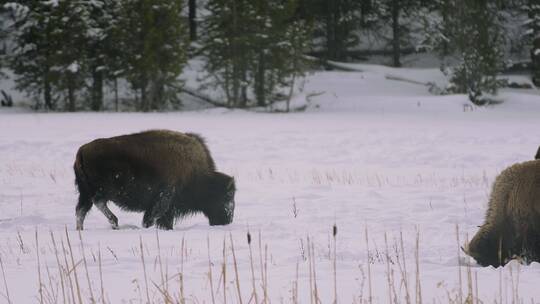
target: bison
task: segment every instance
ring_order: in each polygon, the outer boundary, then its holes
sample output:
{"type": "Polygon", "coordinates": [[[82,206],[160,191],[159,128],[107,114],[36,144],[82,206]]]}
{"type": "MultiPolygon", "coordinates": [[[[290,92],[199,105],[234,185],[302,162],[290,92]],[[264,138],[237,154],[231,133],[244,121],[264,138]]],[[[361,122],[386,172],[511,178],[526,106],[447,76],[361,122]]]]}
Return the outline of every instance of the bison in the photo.
{"type": "Polygon", "coordinates": [[[538,160],[540,159],[540,147],[539,147],[535,156],[535,159],[538,160]]]}
{"type": "Polygon", "coordinates": [[[480,264],[484,266],[491,265],[495,267],[503,265],[513,258],[517,258],[527,262],[540,261],[540,159],[516,164],[502,171],[494,182],[484,223],[469,244],[464,247],[464,251],[472,257],[480,264]]]}
{"type": "Polygon", "coordinates": [[[74,167],[76,184],[79,191],[79,199],[76,208],[76,229],[82,230],[85,217],[93,204],[104,214],[114,229],[118,229],[118,219],[107,206],[108,201],[112,201],[122,209],[127,211],[144,212],[142,225],[146,228],[156,224],[157,228],[172,229],[175,219],[191,214],[202,212],[208,219],[210,225],[226,225],[232,222],[235,206],[234,197],[236,188],[234,178],[216,171],[214,162],[202,137],[192,133],[183,133],[165,130],[152,130],[139,133],[108,138],[97,139],[80,147],[76,155],[74,167]]]}

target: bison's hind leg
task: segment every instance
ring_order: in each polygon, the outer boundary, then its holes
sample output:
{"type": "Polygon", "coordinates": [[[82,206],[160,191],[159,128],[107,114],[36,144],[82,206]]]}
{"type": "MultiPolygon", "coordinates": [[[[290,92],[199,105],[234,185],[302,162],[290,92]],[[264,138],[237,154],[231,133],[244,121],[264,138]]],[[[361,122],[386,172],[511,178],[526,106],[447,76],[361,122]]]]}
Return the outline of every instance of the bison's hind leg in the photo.
{"type": "Polygon", "coordinates": [[[103,200],[99,200],[94,202],[96,206],[105,216],[107,218],[113,229],[118,229],[118,219],[107,206],[107,201],[103,200]]]}
{"type": "Polygon", "coordinates": [[[85,192],[81,192],[79,196],[79,200],[77,205],[76,208],[76,229],[79,230],[83,230],[83,226],[85,218],[88,212],[91,208],[93,204],[91,199],[85,192]]]}

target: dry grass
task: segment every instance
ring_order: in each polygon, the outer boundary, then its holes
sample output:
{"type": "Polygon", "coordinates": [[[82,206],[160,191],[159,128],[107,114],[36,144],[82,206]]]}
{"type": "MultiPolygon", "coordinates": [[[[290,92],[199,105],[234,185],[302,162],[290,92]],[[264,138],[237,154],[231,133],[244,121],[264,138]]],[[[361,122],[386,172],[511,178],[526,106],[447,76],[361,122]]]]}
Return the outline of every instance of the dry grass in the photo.
{"type": "MultiPolygon", "coordinates": [[[[331,229],[332,240],[330,257],[325,251],[317,251],[313,237],[307,236],[305,240],[306,260],[299,258],[292,273],[290,295],[287,301],[283,298],[271,298],[269,276],[269,271],[275,264],[270,262],[268,246],[259,231],[257,248],[253,248],[251,233],[247,233],[246,259],[245,268],[247,276],[242,276],[237,248],[232,234],[223,238],[220,261],[216,265],[212,260],[211,239],[207,237],[208,253],[208,273],[205,277],[210,295],[201,290],[191,290],[191,295],[187,298],[184,282],[184,264],[189,250],[184,239],[180,243],[180,267],[176,273],[169,273],[167,260],[162,255],[166,249],[162,248],[159,233],[155,234],[155,245],[150,248],[154,254],[149,254],[148,245],[141,235],[136,252],[141,266],[141,280],[133,278],[139,292],[137,296],[129,301],[136,303],[245,303],[249,304],[278,302],[283,303],[300,303],[308,301],[313,304],[324,303],[352,303],[365,304],[386,302],[392,304],[433,302],[423,296],[422,275],[420,267],[420,253],[421,235],[417,228],[411,248],[405,248],[405,236],[402,232],[393,236],[384,235],[384,249],[374,258],[368,258],[379,250],[373,246],[367,225],[364,232],[367,260],[361,263],[367,268],[367,277],[361,267],[358,271],[361,278],[356,294],[352,299],[344,297],[340,292],[339,243],[338,228],[335,224],[331,229]],[[374,286],[372,266],[385,268],[386,286],[374,286]],[[155,260],[154,271],[149,272],[148,260],[155,260]],[[219,275],[217,290],[213,275],[217,267],[219,275]],[[168,284],[176,278],[179,284],[168,284]],[[300,273],[308,275],[300,280],[300,273]],[[258,255],[258,264],[253,258],[258,255]],[[405,255],[410,252],[410,259],[405,255]]],[[[51,231],[49,244],[44,244],[36,230],[34,255],[36,259],[38,288],[35,292],[38,303],[68,303],[72,304],[95,303],[111,303],[107,298],[105,283],[108,273],[103,271],[101,244],[93,251],[84,240],[84,234],[78,232],[79,252],[73,251],[72,232],[65,231],[60,237],[51,231]],[[47,247],[54,262],[51,268],[43,258],[47,247]],[[87,282],[81,284],[80,278],[87,282]]],[[[458,269],[457,287],[446,290],[446,301],[437,300],[437,303],[465,304],[487,303],[479,297],[478,274],[468,263],[458,269]]],[[[520,266],[500,268],[498,303],[525,303],[520,294],[520,266]]],[[[5,269],[5,258],[0,255],[0,268],[2,272],[3,288],[0,293],[7,304],[14,303],[5,269]]],[[[462,258],[459,246],[462,242],[458,226],[456,226],[456,238],[458,259],[462,258]]]]}
{"type": "Polygon", "coordinates": [[[7,282],[5,273],[4,266],[1,255],[0,256],[0,265],[2,273],[2,276],[4,284],[5,294],[4,296],[8,304],[10,304],[12,303],[10,298],[9,289],[7,282]]]}
{"type": "Polygon", "coordinates": [[[210,285],[210,290],[212,302],[212,304],[215,304],[215,298],[213,282],[212,269],[213,264],[212,264],[210,251],[210,240],[208,236],[207,240],[208,252],[208,260],[209,268],[208,277],[210,285]]]}
{"type": "Polygon", "coordinates": [[[238,267],[236,257],[236,253],[234,248],[234,244],[232,236],[232,233],[229,234],[230,238],[230,244],[233,258],[233,262],[235,274],[235,279],[237,288],[238,296],[238,302],[239,304],[243,304],[241,291],[239,275],[238,271],[238,267]]]}
{"type": "MultiPolygon", "coordinates": [[[[250,303],[252,299],[256,302],[254,303],[259,303],[257,292],[256,284],[256,280],[254,267],[253,254],[252,249],[251,242],[252,238],[250,233],[248,229],[247,236],[247,241],[249,249],[250,268],[251,272],[252,290],[252,295],[250,299],[250,303]]],[[[293,296],[296,291],[297,293],[297,286],[295,290],[294,288],[293,294],[293,296]]],[[[294,299],[293,302],[295,302],[294,299]]]]}
{"type": "Polygon", "coordinates": [[[394,187],[405,187],[409,188],[420,187],[424,189],[447,189],[485,187],[491,185],[492,181],[485,171],[481,174],[475,173],[456,173],[447,175],[443,175],[435,171],[431,173],[421,172],[402,175],[376,171],[372,172],[366,172],[365,168],[306,168],[292,169],[270,168],[260,168],[247,172],[242,172],[241,176],[250,180],[255,180],[263,182],[275,182],[285,184],[307,184],[321,186],[340,185],[360,187],[379,188],[394,187]]]}

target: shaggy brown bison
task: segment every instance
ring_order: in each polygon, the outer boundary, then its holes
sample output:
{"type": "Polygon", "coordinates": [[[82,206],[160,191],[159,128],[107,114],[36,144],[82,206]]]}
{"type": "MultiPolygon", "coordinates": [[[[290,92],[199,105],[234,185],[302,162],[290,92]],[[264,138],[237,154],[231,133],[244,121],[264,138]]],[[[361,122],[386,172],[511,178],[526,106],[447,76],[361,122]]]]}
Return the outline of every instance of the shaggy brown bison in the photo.
{"type": "Polygon", "coordinates": [[[484,223],[469,244],[465,246],[464,251],[472,257],[480,264],[484,266],[491,265],[495,267],[506,264],[511,258],[518,258],[527,262],[540,261],[540,159],[513,165],[501,172],[494,182],[484,223]]]}
{"type": "Polygon", "coordinates": [[[79,199],[76,209],[77,229],[82,230],[86,214],[94,204],[106,216],[114,229],[118,229],[118,219],[107,206],[107,201],[112,201],[122,209],[130,211],[144,212],[142,227],[150,227],[155,223],[159,228],[172,229],[175,219],[190,214],[201,212],[209,219],[210,225],[225,225],[233,222],[235,183],[233,178],[215,170],[214,162],[206,145],[201,137],[195,134],[160,130],[152,130],[140,133],[95,140],[80,147],[77,153],[74,167],[76,184],[79,190],[79,199]]]}

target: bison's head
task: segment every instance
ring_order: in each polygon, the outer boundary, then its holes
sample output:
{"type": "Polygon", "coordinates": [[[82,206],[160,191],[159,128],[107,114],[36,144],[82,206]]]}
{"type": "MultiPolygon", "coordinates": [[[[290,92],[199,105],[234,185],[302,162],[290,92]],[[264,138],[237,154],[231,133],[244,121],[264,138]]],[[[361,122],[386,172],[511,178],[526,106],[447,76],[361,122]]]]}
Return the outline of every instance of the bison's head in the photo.
{"type": "Polygon", "coordinates": [[[483,266],[492,266],[497,267],[505,264],[508,260],[509,256],[508,247],[504,240],[504,238],[502,234],[489,231],[482,226],[480,230],[469,243],[470,244],[464,246],[463,251],[475,259],[477,263],[483,266]]]}
{"type": "Polygon", "coordinates": [[[222,173],[216,172],[210,182],[210,199],[207,208],[204,212],[207,217],[208,217],[210,225],[225,225],[230,224],[233,220],[235,204],[234,198],[236,189],[234,179],[231,177],[222,173]]]}

